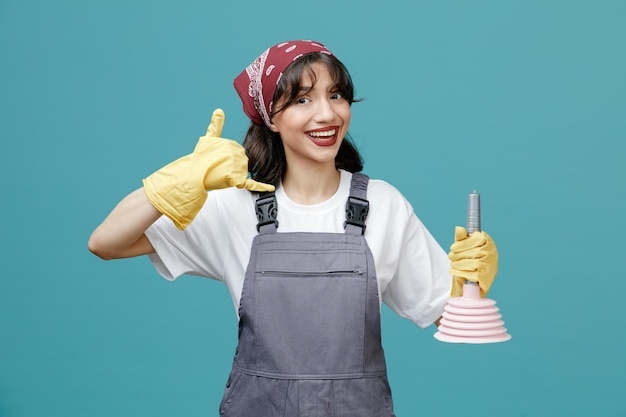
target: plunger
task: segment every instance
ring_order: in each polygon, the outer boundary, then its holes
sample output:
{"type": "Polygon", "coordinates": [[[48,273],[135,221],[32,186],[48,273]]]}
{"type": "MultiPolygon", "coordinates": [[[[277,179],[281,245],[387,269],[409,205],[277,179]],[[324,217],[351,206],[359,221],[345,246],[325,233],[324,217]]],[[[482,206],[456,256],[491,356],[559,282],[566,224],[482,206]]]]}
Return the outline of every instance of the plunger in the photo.
{"type": "MultiPolygon", "coordinates": [[[[481,298],[479,284],[466,280],[463,286],[463,296],[449,299],[444,309],[438,330],[434,335],[437,340],[450,343],[458,343],[481,344],[503,342],[511,339],[511,335],[507,333],[495,300],[485,298],[481,298]]],[[[480,230],[480,197],[475,190],[469,195],[466,230],[470,233],[480,230]]]]}

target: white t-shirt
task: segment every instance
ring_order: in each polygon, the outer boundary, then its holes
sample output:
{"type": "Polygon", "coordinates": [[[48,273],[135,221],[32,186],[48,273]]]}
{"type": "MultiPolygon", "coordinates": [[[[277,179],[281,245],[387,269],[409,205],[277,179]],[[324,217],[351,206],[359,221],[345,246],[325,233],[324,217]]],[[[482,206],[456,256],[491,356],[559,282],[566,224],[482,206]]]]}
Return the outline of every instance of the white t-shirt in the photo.
{"type": "MultiPolygon", "coordinates": [[[[427,327],[441,315],[450,293],[451,279],[447,255],[415,214],[411,205],[396,188],[381,180],[370,179],[368,188],[369,212],[366,222],[365,238],[372,252],[375,265],[379,292],[383,301],[400,316],[411,320],[421,327],[427,327]]],[[[158,271],[165,279],[173,280],[184,274],[202,276],[219,280],[227,284],[237,313],[253,238],[257,233],[256,225],[255,202],[258,195],[242,189],[230,188],[209,192],[205,205],[191,224],[181,232],[163,215],[145,233],[157,253],[149,256],[158,271]]],[[[325,202],[314,205],[301,205],[290,200],[280,185],[276,190],[279,227],[277,232],[313,232],[344,233],[345,206],[349,193],[352,174],[341,170],[341,180],[337,192],[325,202]]]]}

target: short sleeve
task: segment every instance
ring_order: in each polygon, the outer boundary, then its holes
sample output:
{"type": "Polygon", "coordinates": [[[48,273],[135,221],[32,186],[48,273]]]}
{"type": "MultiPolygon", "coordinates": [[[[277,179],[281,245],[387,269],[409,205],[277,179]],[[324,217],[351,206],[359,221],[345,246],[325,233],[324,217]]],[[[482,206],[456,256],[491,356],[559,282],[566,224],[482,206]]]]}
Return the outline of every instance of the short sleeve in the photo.
{"type": "Polygon", "coordinates": [[[148,256],[159,273],[168,280],[173,280],[184,274],[201,276],[224,281],[228,262],[232,261],[233,256],[240,253],[242,248],[233,248],[233,240],[236,239],[235,245],[242,246],[250,245],[247,238],[238,238],[240,228],[255,228],[247,224],[254,221],[253,201],[250,193],[246,190],[229,189],[209,192],[207,200],[201,210],[191,224],[183,230],[179,230],[167,217],[162,216],[144,233],[156,251],[148,256]],[[238,213],[245,206],[250,207],[248,216],[245,211],[238,213]]]}
{"type": "Polygon", "coordinates": [[[383,181],[375,180],[370,182],[368,193],[370,200],[370,214],[366,236],[373,253],[383,302],[400,316],[411,320],[422,328],[427,327],[440,317],[449,297],[452,281],[449,271],[449,260],[446,253],[416,215],[412,206],[397,189],[383,181]]]}
{"type": "Polygon", "coordinates": [[[402,252],[399,258],[396,273],[387,286],[383,295],[383,301],[400,316],[410,319],[423,328],[427,327],[440,317],[444,307],[449,297],[452,279],[449,273],[449,260],[447,255],[429,232],[414,214],[409,217],[403,240],[402,252]]]}

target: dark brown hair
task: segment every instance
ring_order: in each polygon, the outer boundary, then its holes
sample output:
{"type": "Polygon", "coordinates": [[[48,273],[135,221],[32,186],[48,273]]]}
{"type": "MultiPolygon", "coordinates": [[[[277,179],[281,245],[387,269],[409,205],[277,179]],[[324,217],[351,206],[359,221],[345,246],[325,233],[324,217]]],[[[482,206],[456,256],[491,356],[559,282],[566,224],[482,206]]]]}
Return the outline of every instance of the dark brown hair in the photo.
{"type": "MultiPolygon", "coordinates": [[[[354,102],[359,101],[354,99],[354,87],[349,73],[343,64],[334,56],[322,53],[313,53],[304,56],[293,62],[284,72],[277,86],[273,102],[284,101],[280,108],[272,109],[272,117],[296,101],[299,97],[301,80],[305,72],[315,82],[317,78],[312,66],[316,63],[321,63],[326,66],[334,83],[334,88],[350,105],[354,102]]],[[[253,179],[261,182],[278,185],[286,169],[286,158],[280,135],[265,125],[259,125],[252,122],[248,130],[243,144],[249,159],[249,171],[253,179]]],[[[347,133],[335,159],[335,164],[338,169],[343,169],[353,173],[361,171],[363,167],[363,159],[347,133]]]]}

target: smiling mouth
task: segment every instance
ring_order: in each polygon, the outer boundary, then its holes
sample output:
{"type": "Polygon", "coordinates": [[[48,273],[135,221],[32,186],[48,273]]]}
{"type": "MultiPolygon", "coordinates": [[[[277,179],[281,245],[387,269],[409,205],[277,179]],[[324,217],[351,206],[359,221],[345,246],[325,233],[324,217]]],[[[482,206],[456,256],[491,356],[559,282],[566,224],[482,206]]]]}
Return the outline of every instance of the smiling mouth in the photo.
{"type": "Polygon", "coordinates": [[[322,139],[329,138],[333,137],[336,133],[336,129],[330,129],[332,130],[322,131],[315,131],[307,132],[308,135],[315,138],[322,139]]]}
{"type": "Polygon", "coordinates": [[[315,130],[306,132],[310,139],[316,144],[320,146],[329,146],[334,144],[337,140],[337,133],[339,129],[336,127],[328,128],[315,130]]]}

